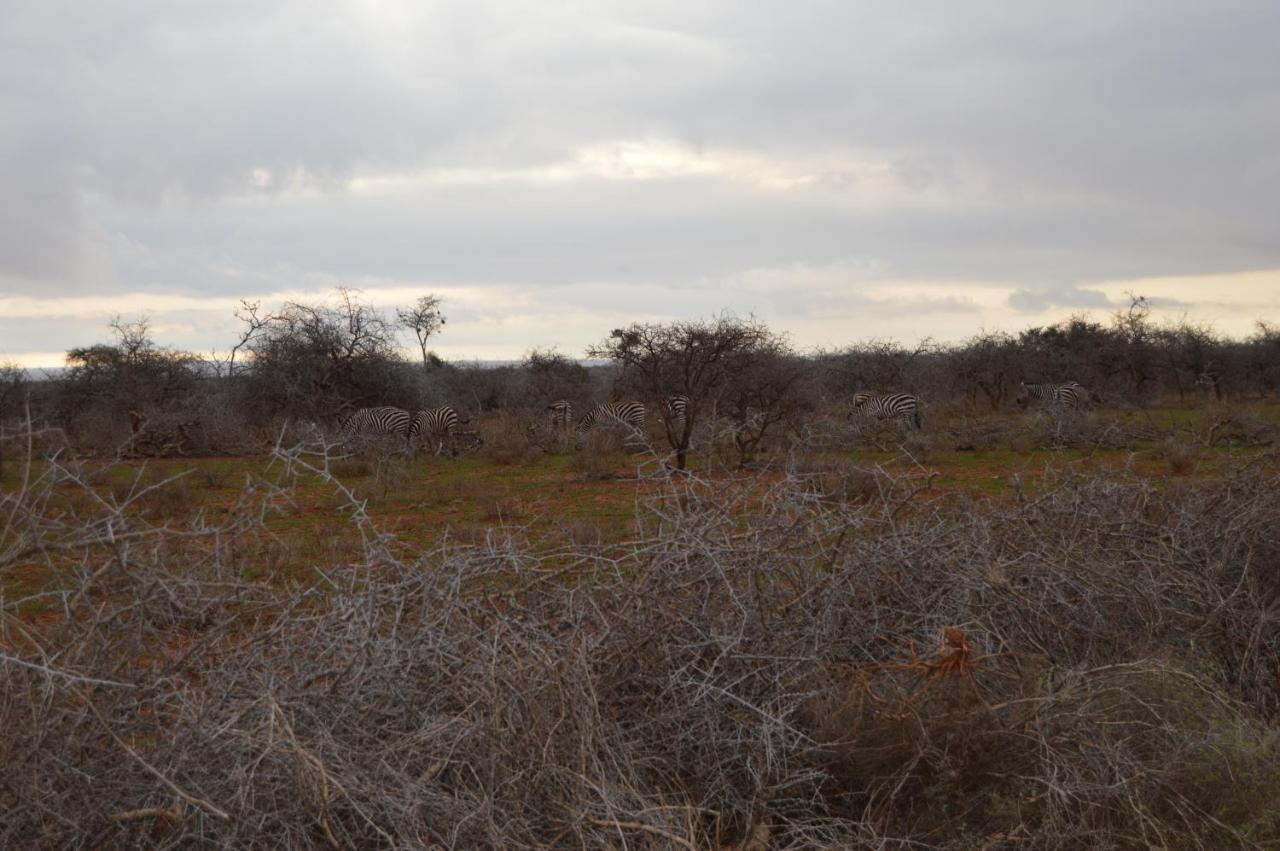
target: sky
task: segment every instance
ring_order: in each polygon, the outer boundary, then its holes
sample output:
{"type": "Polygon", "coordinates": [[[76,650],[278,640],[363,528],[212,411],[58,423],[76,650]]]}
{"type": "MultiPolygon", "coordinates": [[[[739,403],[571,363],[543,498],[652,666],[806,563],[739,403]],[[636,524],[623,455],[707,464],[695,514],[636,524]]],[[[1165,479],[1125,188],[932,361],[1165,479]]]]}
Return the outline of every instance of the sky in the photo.
{"type": "Polygon", "coordinates": [[[238,301],[327,300],[337,285],[361,289],[364,300],[389,311],[429,292],[442,296],[448,323],[434,345],[444,358],[515,359],[536,345],[576,355],[624,323],[752,313],[806,348],[873,339],[958,341],[983,330],[1017,330],[1087,311],[1103,319],[1137,293],[1153,300],[1160,320],[1188,319],[1243,337],[1258,319],[1280,322],[1280,10],[1276,2],[754,2],[568,2],[114,1],[0,0],[0,361],[56,367],[67,349],[109,339],[108,320],[147,316],[158,342],[202,353],[234,343],[238,301]]]}

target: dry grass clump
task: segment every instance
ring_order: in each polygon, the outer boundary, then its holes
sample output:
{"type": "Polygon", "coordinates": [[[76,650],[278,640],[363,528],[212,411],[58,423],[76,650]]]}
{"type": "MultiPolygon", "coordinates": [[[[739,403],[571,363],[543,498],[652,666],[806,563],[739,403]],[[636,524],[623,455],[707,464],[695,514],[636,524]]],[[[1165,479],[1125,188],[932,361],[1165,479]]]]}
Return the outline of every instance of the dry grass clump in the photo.
{"type": "Polygon", "coordinates": [[[1277,430],[1275,423],[1262,418],[1252,411],[1227,405],[1217,405],[1210,408],[1203,419],[1192,428],[1194,438],[1205,447],[1224,446],[1261,446],[1272,445],[1276,442],[1277,430]]]}
{"type": "Polygon", "coordinates": [[[859,504],[880,499],[888,477],[877,468],[836,457],[824,460],[805,458],[793,464],[790,471],[798,483],[817,498],[826,501],[859,504]]]}
{"type": "Polygon", "coordinates": [[[529,431],[528,423],[522,418],[513,414],[504,413],[486,420],[482,425],[480,432],[484,441],[481,451],[482,456],[498,464],[507,465],[532,463],[544,455],[544,448],[534,441],[529,431]]]}
{"type": "Polygon", "coordinates": [[[578,473],[587,481],[597,481],[615,478],[622,471],[633,465],[630,461],[626,445],[627,435],[621,427],[602,427],[594,430],[588,434],[571,461],[571,469],[578,473]]]}
{"type": "Polygon", "coordinates": [[[958,415],[942,422],[936,429],[939,433],[946,435],[956,451],[989,451],[1009,446],[1016,434],[1022,430],[1022,424],[1017,418],[994,416],[972,416],[958,415]]]}
{"type": "Polygon", "coordinates": [[[1208,480],[1160,490],[1138,480],[1068,476],[1006,508],[921,498],[922,483],[876,471],[876,491],[856,500],[819,498],[806,474],[724,479],[673,478],[640,505],[635,537],[610,546],[564,542],[540,550],[506,527],[416,553],[383,535],[320,457],[280,450],[275,463],[328,481],[345,503],[357,553],[313,553],[309,582],[285,589],[245,574],[265,536],[260,518],[288,504],[288,495],[259,480],[218,528],[151,524],[135,498],[69,524],[47,499],[49,489],[88,488],[75,468],[53,466],[24,489],[3,494],[0,576],[36,558],[58,565],[57,582],[38,597],[0,599],[0,847],[472,848],[906,848],[1257,847],[1280,842],[1280,685],[1277,680],[1280,539],[1274,456],[1208,480]],[[43,600],[53,621],[41,625],[19,615],[43,600]]]}
{"type": "Polygon", "coordinates": [[[374,474],[376,466],[374,460],[367,456],[352,456],[350,457],[333,459],[329,464],[329,471],[335,476],[344,480],[366,478],[374,474]]]}
{"type": "Polygon", "coordinates": [[[1155,456],[1166,461],[1170,474],[1176,476],[1186,476],[1192,473],[1203,454],[1202,449],[1173,437],[1168,437],[1159,443],[1152,452],[1155,456]]]}
{"type": "Polygon", "coordinates": [[[504,497],[494,500],[490,500],[479,516],[482,522],[502,524],[517,522],[525,518],[529,514],[530,508],[526,501],[518,497],[504,497]]]}

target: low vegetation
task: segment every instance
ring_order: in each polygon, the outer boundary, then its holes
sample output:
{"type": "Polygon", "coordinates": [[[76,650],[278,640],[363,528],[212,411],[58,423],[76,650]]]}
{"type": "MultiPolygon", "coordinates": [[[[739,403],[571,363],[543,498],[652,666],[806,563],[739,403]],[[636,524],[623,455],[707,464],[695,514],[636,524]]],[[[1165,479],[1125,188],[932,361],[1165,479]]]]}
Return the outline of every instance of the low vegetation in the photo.
{"type": "Polygon", "coordinates": [[[1021,467],[1001,459],[997,494],[970,485],[956,457],[931,466],[905,446],[889,458],[798,452],[750,474],[696,460],[684,476],[602,430],[569,469],[559,463],[537,473],[542,488],[608,487],[615,521],[547,523],[545,499],[481,490],[487,469],[513,475],[526,468],[501,459],[429,459],[423,469],[336,457],[321,442],[283,447],[240,483],[179,464],[24,463],[4,480],[0,645],[0,843],[6,847],[449,847],[894,848],[1260,847],[1280,841],[1279,538],[1276,454],[1213,455],[1214,467],[1189,476],[1168,440],[1149,450],[1150,471],[1082,456],[1021,467]],[[480,512],[471,534],[390,535],[398,492],[422,499],[429,490],[480,512]],[[586,484],[614,463],[631,477],[586,484]],[[213,487],[227,493],[215,505],[200,495],[213,487]]]}
{"type": "MultiPolygon", "coordinates": [[[[1082,322],[914,352],[879,344],[802,357],[761,325],[731,321],[623,328],[601,344],[612,365],[592,368],[536,351],[521,365],[481,371],[440,364],[425,343],[444,321],[433,301],[400,318],[416,332],[423,362],[409,365],[384,344],[389,327],[347,294],[330,312],[293,305],[269,317],[246,305],[245,358],[210,374],[123,324],[113,346],[79,352],[66,379],[31,385],[15,370],[4,372],[0,488],[0,848],[466,848],[899,849],[1258,848],[1280,846],[1280,459],[1266,357],[1201,391],[1177,391],[1191,362],[1139,354],[1197,351],[1205,339],[1147,325],[1140,303],[1105,330],[1082,322]],[[342,400],[418,407],[449,402],[474,415],[458,454],[407,453],[398,439],[344,453],[322,411],[342,400]],[[604,425],[578,438],[544,416],[547,400],[645,399],[682,380],[690,411],[679,424],[649,421],[647,435],[604,425]],[[1086,382],[1099,398],[1083,410],[1016,410],[1009,395],[1029,365],[1086,382]],[[922,398],[924,428],[847,416],[847,397],[856,387],[907,388],[922,398]],[[279,406],[306,386],[318,393],[315,417],[279,406]],[[343,366],[307,340],[352,342],[343,366]],[[268,375],[288,386],[258,394],[268,375]]],[[[1275,341],[1265,325],[1251,342],[1209,341],[1246,364],[1275,341]]]]}

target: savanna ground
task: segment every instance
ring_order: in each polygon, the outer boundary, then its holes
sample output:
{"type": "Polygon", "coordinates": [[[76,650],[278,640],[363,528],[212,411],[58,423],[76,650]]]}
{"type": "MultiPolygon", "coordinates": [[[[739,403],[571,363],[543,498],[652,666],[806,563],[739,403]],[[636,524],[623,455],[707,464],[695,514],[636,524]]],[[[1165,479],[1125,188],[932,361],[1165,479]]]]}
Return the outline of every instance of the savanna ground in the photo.
{"type": "Polygon", "coordinates": [[[661,457],[597,437],[582,454],[547,433],[530,442],[512,417],[481,422],[486,447],[456,459],[371,451],[343,458],[321,441],[280,440],[268,456],[17,462],[6,455],[0,567],[0,843],[7,847],[337,847],[896,848],[1275,847],[1280,841],[1280,505],[1275,498],[1280,404],[1099,410],[1070,416],[932,411],[920,435],[817,418],[799,434],[773,437],[745,468],[727,445],[693,455],[689,475],[671,474],[661,457]]]}

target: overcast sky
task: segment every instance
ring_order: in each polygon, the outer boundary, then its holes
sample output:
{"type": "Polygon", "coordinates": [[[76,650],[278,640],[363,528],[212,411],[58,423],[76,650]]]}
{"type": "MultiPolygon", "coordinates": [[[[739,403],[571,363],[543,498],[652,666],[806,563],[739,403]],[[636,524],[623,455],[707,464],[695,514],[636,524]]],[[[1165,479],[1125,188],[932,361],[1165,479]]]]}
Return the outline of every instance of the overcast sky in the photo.
{"type": "Polygon", "coordinates": [[[1132,291],[1158,300],[1162,317],[1212,322],[1219,331],[1246,335],[1258,317],[1280,321],[1280,10],[1276,2],[747,2],[276,2],[248,0],[80,3],[0,1],[0,360],[56,366],[67,348],[106,339],[109,317],[148,314],[161,342],[199,351],[230,345],[237,300],[318,299],[342,283],[388,309],[430,291],[442,295],[449,322],[437,345],[445,357],[517,358],[534,344],[574,354],[626,321],[753,312],[806,347],[875,337],[961,339],[984,328],[1014,330],[1087,310],[1104,317],[1132,291]]]}

